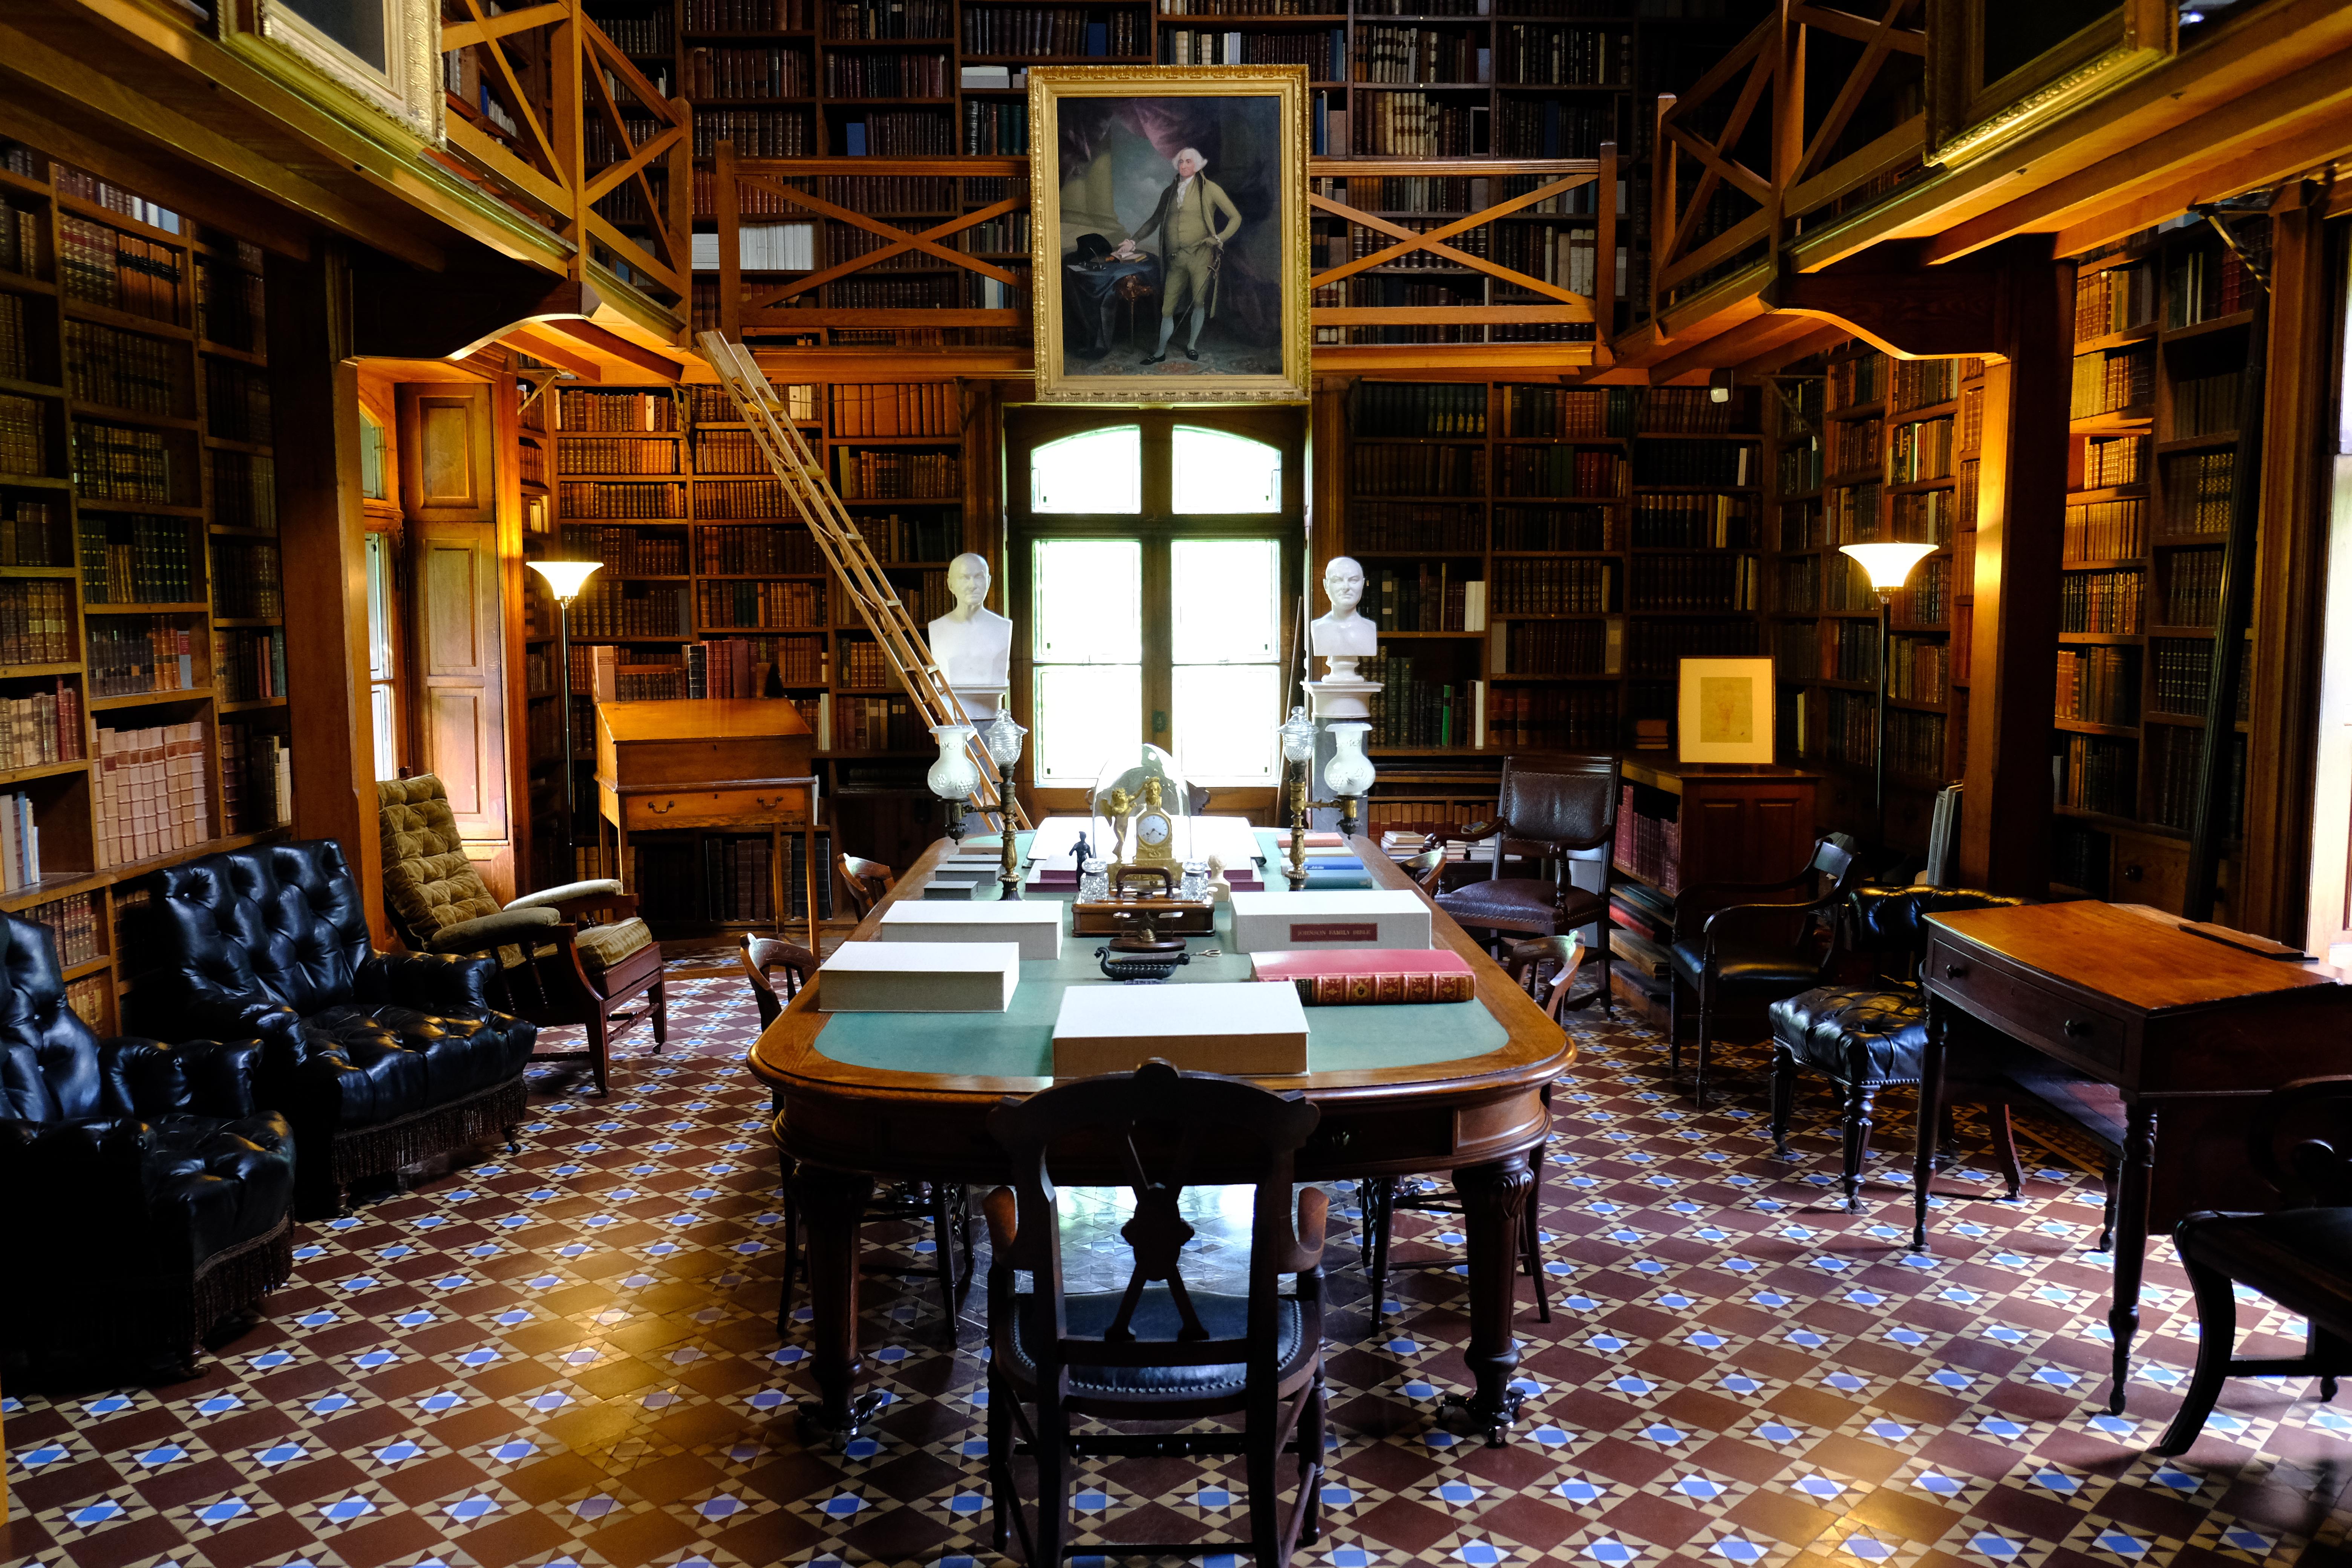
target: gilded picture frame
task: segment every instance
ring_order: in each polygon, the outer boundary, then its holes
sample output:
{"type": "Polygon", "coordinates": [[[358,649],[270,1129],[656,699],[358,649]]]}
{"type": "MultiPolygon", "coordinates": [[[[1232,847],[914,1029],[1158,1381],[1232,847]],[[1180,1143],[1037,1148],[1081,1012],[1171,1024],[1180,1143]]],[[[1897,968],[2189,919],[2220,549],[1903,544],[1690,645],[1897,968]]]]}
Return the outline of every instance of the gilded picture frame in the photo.
{"type": "Polygon", "coordinates": [[[1038,67],[1028,72],[1032,176],[1033,308],[1037,400],[1048,403],[1122,405],[1305,402],[1308,396],[1308,71],[1307,67],[1038,67]]]}
{"type": "Polygon", "coordinates": [[[1769,764],[1774,761],[1776,725],[1773,660],[1769,658],[1686,658],[1680,660],[1677,712],[1677,757],[1681,763],[1716,764],[1769,764]]]}
{"type": "Polygon", "coordinates": [[[2039,8],[2016,7],[1998,0],[1927,0],[1925,162],[1954,168],[2001,153],[2175,56],[2178,47],[2178,0],[2122,0],[2102,6],[2097,0],[2064,0],[2039,8]]]}
{"type": "Polygon", "coordinates": [[[250,0],[243,8],[223,7],[223,41],[257,58],[265,52],[251,46],[262,40],[313,74],[314,78],[399,125],[415,138],[437,147],[443,141],[445,94],[441,60],[442,20],[438,0],[381,0],[383,62],[371,61],[323,30],[288,0],[250,0]],[[230,18],[240,11],[249,32],[232,26],[230,18]]]}

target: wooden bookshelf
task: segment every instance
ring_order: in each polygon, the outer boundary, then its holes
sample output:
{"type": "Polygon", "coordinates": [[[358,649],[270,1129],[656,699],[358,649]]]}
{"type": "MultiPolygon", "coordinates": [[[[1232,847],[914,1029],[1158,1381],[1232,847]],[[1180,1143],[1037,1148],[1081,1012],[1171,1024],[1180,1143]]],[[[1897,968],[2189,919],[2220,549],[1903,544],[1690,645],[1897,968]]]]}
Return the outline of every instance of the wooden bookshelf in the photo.
{"type": "Polygon", "coordinates": [[[278,835],[281,799],[249,766],[258,740],[287,735],[283,619],[260,253],[250,246],[22,145],[0,144],[0,426],[14,413],[19,441],[0,454],[0,527],[8,536],[0,595],[47,593],[53,614],[0,669],[0,701],[49,699],[59,704],[50,736],[0,773],[0,794],[25,797],[38,837],[38,879],[0,894],[0,908],[58,929],[73,1005],[101,1033],[116,1027],[123,974],[115,963],[117,918],[159,867],[278,835]],[[150,737],[144,765],[176,783],[179,802],[142,832],[102,761],[110,742],[128,733],[150,737]]]}

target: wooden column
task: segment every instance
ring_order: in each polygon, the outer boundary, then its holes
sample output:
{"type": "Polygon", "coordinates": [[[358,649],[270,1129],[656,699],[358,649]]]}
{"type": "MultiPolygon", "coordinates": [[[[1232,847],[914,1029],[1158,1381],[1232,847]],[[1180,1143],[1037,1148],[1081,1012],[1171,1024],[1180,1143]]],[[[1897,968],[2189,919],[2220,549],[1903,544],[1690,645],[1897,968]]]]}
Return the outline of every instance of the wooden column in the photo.
{"type": "Polygon", "coordinates": [[[2051,258],[2048,236],[2004,245],[2005,263],[1991,279],[2001,361],[1987,367],[1985,426],[1980,457],[1966,784],[1959,854],[1959,879],[1967,886],[2037,898],[2048,894],[2053,802],[2050,759],[2069,442],[2074,268],[2051,258]]]}
{"type": "Polygon", "coordinates": [[[267,256],[268,322],[280,546],[286,593],[286,636],[296,837],[338,839],[360,887],[373,938],[380,946],[392,942],[379,897],[382,882],[370,712],[363,518],[360,473],[362,434],[352,340],[350,269],[341,243],[324,238],[308,260],[267,256]]]}
{"type": "Polygon", "coordinates": [[[2262,511],[2255,568],[2253,631],[2245,677],[2251,683],[2243,846],[2239,856],[2240,884],[2227,900],[2229,923],[2293,944],[2304,940],[2309,892],[2316,760],[2333,449],[2331,368],[2336,333],[2329,317],[2344,260],[2326,241],[2321,194],[2308,184],[2291,187],[2273,212],[2271,306],[2262,469],[2262,511]]]}

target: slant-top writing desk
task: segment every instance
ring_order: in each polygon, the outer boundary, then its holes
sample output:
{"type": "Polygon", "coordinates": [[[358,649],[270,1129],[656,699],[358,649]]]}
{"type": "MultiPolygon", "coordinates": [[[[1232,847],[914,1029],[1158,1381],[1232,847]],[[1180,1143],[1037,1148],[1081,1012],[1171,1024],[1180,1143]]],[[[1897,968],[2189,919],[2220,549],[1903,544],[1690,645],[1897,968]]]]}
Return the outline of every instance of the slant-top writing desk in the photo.
{"type": "MultiPolygon", "coordinates": [[[[749,1064],[779,1095],[775,1129],[807,1229],[816,1402],[802,1413],[814,1431],[852,1436],[871,1415],[877,1396],[857,1396],[860,1221],[878,1178],[992,1184],[1010,1179],[1004,1155],[985,1125],[1001,1099],[1049,1088],[1052,1026],[1066,985],[1105,983],[1094,967],[1098,939],[1066,938],[1061,960],[1024,962],[1011,1010],[999,1015],[819,1014],[806,988],[755,1044],[749,1064]]],[[[1543,1090],[1574,1058],[1561,1030],[1450,918],[1435,913],[1433,938],[1475,966],[1476,1001],[1436,1006],[1309,1007],[1308,1074],[1260,1080],[1274,1088],[1298,1088],[1321,1109],[1321,1121],[1296,1163],[1298,1181],[1448,1172],[1464,1201],[1471,1328],[1467,1358],[1476,1389],[1454,1408],[1456,1426],[1498,1444],[1515,1418],[1520,1396],[1508,1386],[1518,1355],[1511,1330],[1517,1262],[1516,1238],[1549,1121],[1543,1090]]],[[[1214,944],[1222,956],[1193,959],[1171,984],[1250,979],[1252,967],[1224,932],[1187,942],[1195,954],[1214,944]]],[[[889,904],[919,893],[948,846],[933,845],[851,938],[872,941],[889,904]]],[[[1054,1179],[1066,1184],[1121,1185],[1123,1169],[1105,1150],[1101,1161],[1055,1158],[1054,1179]]],[[[1210,1184],[1249,1180],[1244,1151],[1202,1151],[1196,1180],[1210,1184]]],[[[1366,837],[1352,843],[1377,886],[1412,889],[1414,884],[1366,837]]]]}
{"type": "MultiPolygon", "coordinates": [[[[1937,1127],[1944,1064],[1954,1012],[1966,1013],[2039,1054],[2009,1076],[2118,1143],[2123,1155],[2115,1194],[2114,1296],[2108,1320],[2114,1339],[2110,1412],[2123,1410],[2148,1230],[2200,1209],[2268,1209],[2276,1198],[2247,1165],[2245,1140],[2252,1110],[2271,1089],[2301,1077],[2343,1070],[2352,1035],[2352,988],[2311,967],[2254,954],[2182,930],[2177,918],[2090,900],[1937,913],[1922,974],[1930,1016],[1917,1126],[1937,1127]]],[[[1926,1251],[1932,1141],[1919,1139],[1915,1176],[1915,1247],[1926,1251]]]]}
{"type": "Polygon", "coordinates": [[[633,878],[628,842],[633,832],[688,829],[765,832],[770,837],[774,921],[780,931],[791,915],[785,835],[800,837],[803,849],[807,943],[813,952],[818,945],[817,879],[831,872],[818,865],[819,786],[813,767],[814,736],[792,702],[785,700],[705,699],[598,703],[596,769],[600,843],[605,823],[614,829],[616,874],[626,887],[633,878]]]}

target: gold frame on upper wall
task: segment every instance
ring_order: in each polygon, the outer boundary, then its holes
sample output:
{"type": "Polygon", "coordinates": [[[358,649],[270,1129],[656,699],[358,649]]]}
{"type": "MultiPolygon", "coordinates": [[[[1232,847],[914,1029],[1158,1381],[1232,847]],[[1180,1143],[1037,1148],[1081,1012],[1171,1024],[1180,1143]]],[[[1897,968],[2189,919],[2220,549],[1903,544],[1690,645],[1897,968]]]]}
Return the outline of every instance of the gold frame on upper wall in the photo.
{"type": "Polygon", "coordinates": [[[2112,11],[1994,81],[1982,81],[1983,47],[1988,25],[1998,25],[2008,0],[1928,0],[1925,162],[1954,168],[2000,152],[2174,57],[2178,48],[2178,0],[2122,0],[2112,11]]]}
{"type": "MultiPolygon", "coordinates": [[[[1033,305],[1036,399],[1043,403],[1121,405],[1306,402],[1309,390],[1307,156],[1307,67],[1039,67],[1029,71],[1032,190],[1050,196],[1033,200],[1033,305]],[[1064,179],[1060,106],[1078,100],[1272,100],[1280,166],[1245,199],[1234,202],[1244,226],[1272,224],[1278,242],[1271,262],[1276,305],[1275,345],[1279,366],[1264,374],[1200,372],[1194,361],[1173,357],[1159,365],[1086,371],[1084,356],[1066,354],[1064,278],[1064,192],[1087,174],[1064,179]],[[1260,206],[1269,195],[1276,208],[1269,216],[1260,206]]],[[[1105,158],[1105,169],[1094,199],[1108,201],[1113,186],[1105,158]]],[[[1204,176],[1222,189],[1215,147],[1204,176]]],[[[1114,207],[1103,214],[1126,239],[1128,226],[1114,207]]],[[[1132,309],[1154,310],[1164,297],[1157,290],[1132,309]]],[[[1150,222],[1147,213],[1128,215],[1138,225],[1150,222]]]]}
{"type": "Polygon", "coordinates": [[[331,86],[435,147],[443,144],[444,86],[440,59],[442,26],[439,0],[381,0],[386,18],[386,65],[381,72],[317,27],[284,0],[242,0],[235,8],[225,7],[221,26],[223,42],[254,58],[272,54],[293,60],[331,86]]]}

